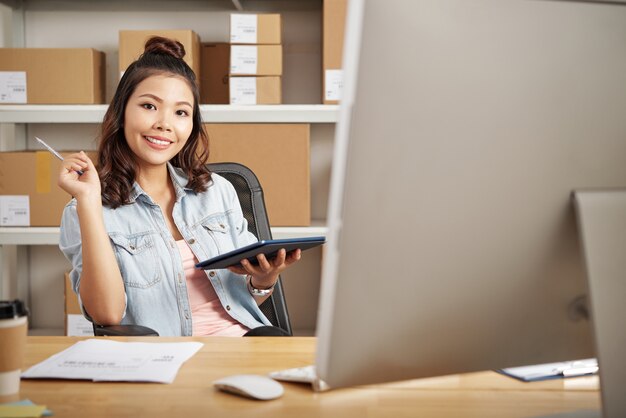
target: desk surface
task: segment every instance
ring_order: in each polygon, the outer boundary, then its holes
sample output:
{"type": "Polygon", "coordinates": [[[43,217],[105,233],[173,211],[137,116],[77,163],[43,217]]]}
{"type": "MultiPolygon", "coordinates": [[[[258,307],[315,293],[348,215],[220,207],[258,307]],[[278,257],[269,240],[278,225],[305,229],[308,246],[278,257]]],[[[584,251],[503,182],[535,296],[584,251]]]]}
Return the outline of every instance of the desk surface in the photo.
{"type": "MultiPolygon", "coordinates": [[[[523,383],[493,372],[473,373],[346,389],[339,389],[316,394],[305,384],[285,383],[285,396],[271,401],[254,401],[217,391],[212,387],[212,381],[231,374],[246,373],[264,374],[271,371],[311,364],[314,358],[315,339],[311,337],[271,338],[188,338],[115,338],[121,341],[197,341],[204,343],[203,348],[182,366],[173,384],[113,383],[96,383],[85,381],[43,380],[22,380],[20,399],[27,398],[38,404],[47,405],[54,413],[55,417],[139,416],[164,417],[266,417],[403,417],[407,416],[483,418],[492,417],[534,417],[583,409],[599,409],[598,377],[590,377],[529,383],[523,383]]],[[[29,367],[66,348],[82,338],[74,337],[29,337],[24,366],[29,367]]]]}

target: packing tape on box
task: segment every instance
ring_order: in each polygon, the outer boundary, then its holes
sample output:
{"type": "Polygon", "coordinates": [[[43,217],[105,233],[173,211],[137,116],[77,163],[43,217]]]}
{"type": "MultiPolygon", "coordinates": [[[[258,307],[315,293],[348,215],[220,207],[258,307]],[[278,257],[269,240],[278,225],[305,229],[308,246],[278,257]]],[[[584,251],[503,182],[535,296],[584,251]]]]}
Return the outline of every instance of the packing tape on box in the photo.
{"type": "Polygon", "coordinates": [[[45,151],[36,151],[36,193],[51,193],[51,160],[52,156],[49,152],[45,151]]]}

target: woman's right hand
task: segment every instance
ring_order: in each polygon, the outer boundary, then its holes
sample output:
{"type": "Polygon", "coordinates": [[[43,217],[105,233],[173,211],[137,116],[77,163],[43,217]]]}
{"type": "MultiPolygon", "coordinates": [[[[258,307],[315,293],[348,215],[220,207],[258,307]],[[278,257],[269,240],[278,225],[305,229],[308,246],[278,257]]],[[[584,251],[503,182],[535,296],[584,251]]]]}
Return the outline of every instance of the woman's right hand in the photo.
{"type": "Polygon", "coordinates": [[[58,180],[58,185],[67,192],[78,200],[92,199],[98,202],[101,200],[101,187],[99,177],[96,169],[90,158],[82,151],[68,156],[62,162],[58,180]],[[78,175],[78,170],[83,171],[82,175],[78,175]]]}

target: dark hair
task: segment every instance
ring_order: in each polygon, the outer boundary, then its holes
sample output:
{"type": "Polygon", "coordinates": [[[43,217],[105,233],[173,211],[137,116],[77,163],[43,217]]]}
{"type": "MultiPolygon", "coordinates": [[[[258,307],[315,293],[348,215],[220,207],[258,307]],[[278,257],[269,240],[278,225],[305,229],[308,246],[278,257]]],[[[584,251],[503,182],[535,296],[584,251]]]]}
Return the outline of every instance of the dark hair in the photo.
{"type": "Polygon", "coordinates": [[[130,202],[130,196],[136,173],[136,164],[134,156],[127,143],[124,133],[124,116],[127,103],[139,83],[151,76],[163,74],[182,77],[189,85],[194,96],[193,111],[193,127],[187,142],[178,154],[172,158],[171,163],[175,166],[181,168],[188,178],[187,186],[195,192],[205,191],[212,175],[206,166],[209,155],[209,141],[202,122],[199,105],[199,90],[194,72],[183,59],[185,52],[184,46],[178,41],[161,37],[152,37],[146,42],[144,53],[125,70],[102,123],[98,151],[98,172],[102,187],[102,200],[105,205],[115,208],[130,202]]]}

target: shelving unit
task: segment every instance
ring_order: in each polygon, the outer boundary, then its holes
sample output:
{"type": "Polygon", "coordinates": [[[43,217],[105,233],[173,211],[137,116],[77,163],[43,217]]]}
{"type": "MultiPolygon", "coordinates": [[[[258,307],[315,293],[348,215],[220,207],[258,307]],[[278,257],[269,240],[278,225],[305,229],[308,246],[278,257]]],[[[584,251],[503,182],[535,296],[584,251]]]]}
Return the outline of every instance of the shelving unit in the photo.
{"type": "MultiPolygon", "coordinates": [[[[207,123],[311,123],[311,190],[313,223],[307,227],[273,227],[274,238],[301,237],[326,235],[325,217],[331,163],[334,126],[338,117],[338,106],[317,104],[321,97],[321,0],[286,2],[279,0],[250,1],[244,0],[115,0],[104,2],[85,0],[69,0],[52,4],[45,0],[0,0],[0,21],[7,24],[0,33],[0,46],[23,47],[89,47],[104,51],[107,57],[106,82],[106,101],[110,100],[117,78],[117,44],[119,29],[172,29],[189,28],[198,32],[202,41],[227,42],[229,14],[237,11],[276,12],[283,14],[284,61],[283,105],[232,106],[228,105],[201,105],[202,119],[207,123]]],[[[0,293],[0,297],[15,296],[26,299],[31,307],[31,323],[36,334],[58,334],[63,321],[58,313],[62,303],[62,283],[59,279],[68,265],[57,248],[60,232],[58,227],[16,227],[0,229],[0,293]]],[[[31,138],[40,134],[58,149],[77,149],[72,147],[94,146],[89,140],[107,110],[107,105],[0,105],[0,151],[39,149],[31,138]]],[[[319,282],[321,250],[314,249],[296,266],[283,275],[294,330],[298,335],[314,333],[319,282]]]]}
{"type": "MultiPolygon", "coordinates": [[[[268,105],[246,106],[216,105],[200,105],[203,121],[207,123],[336,123],[338,112],[338,105],[268,105]]],[[[86,124],[97,124],[101,122],[109,105],[0,105],[0,124],[55,124],[59,123],[86,124]]],[[[20,228],[0,228],[0,245],[58,245],[59,228],[22,227],[20,228]]],[[[322,220],[313,221],[313,226],[307,227],[272,227],[274,238],[305,237],[323,235],[327,232],[322,220]]]]}

